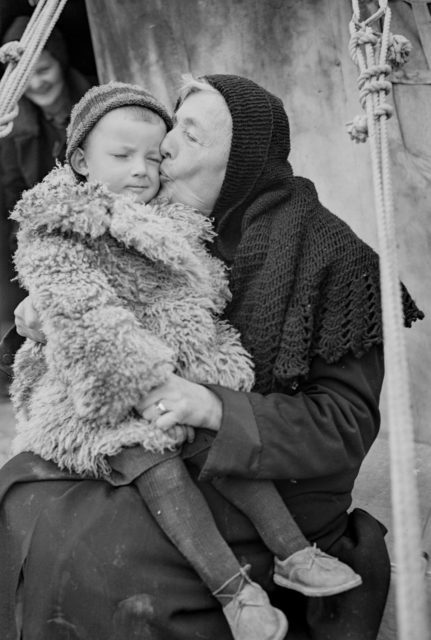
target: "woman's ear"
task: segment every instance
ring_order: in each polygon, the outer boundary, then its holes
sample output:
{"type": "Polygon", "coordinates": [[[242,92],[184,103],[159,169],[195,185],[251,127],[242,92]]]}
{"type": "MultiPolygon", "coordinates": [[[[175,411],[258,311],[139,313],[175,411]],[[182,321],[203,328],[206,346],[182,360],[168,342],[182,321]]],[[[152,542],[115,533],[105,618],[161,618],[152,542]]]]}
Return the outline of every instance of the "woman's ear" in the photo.
{"type": "Polygon", "coordinates": [[[73,152],[70,159],[70,163],[74,171],[78,174],[84,177],[88,177],[89,171],[84,152],[82,148],[78,147],[73,152]]]}

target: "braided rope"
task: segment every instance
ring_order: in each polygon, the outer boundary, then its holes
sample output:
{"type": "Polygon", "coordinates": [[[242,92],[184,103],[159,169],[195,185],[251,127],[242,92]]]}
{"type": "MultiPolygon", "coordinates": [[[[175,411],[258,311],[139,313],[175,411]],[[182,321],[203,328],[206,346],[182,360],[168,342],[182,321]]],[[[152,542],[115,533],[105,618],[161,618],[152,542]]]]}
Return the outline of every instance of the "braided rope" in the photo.
{"type": "Polygon", "coordinates": [[[7,43],[0,48],[0,61],[9,63],[0,82],[0,138],[6,136],[11,132],[14,118],[18,115],[18,103],[24,92],[35,65],[67,0],[39,0],[20,42],[7,43]]]}
{"type": "Polygon", "coordinates": [[[403,320],[397,262],[393,199],[387,126],[392,109],[385,100],[391,88],[386,78],[390,70],[388,63],[388,48],[394,44],[389,31],[391,14],[386,2],[379,2],[380,10],[365,22],[360,22],[358,3],[353,0],[354,13],[350,26],[352,37],[350,45],[352,57],[360,69],[360,100],[366,114],[370,144],[380,257],[384,336],[385,340],[385,366],[388,385],[388,407],[392,506],[393,504],[394,550],[397,571],[396,590],[398,637],[404,640],[427,640],[430,636],[427,621],[426,587],[421,554],[421,534],[419,505],[414,467],[414,430],[410,407],[408,368],[404,343],[403,320]],[[384,16],[382,35],[376,42],[375,34],[371,35],[371,23],[384,16]]]}

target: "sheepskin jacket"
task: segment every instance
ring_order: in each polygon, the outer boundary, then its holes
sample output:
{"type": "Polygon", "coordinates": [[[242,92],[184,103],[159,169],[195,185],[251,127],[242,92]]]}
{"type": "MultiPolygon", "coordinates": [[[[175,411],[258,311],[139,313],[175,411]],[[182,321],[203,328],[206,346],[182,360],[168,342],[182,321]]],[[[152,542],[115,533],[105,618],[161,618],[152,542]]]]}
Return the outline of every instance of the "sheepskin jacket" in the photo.
{"type": "Polygon", "coordinates": [[[70,167],[66,165],[54,169],[41,183],[25,193],[11,215],[20,225],[15,262],[21,285],[27,289],[40,316],[47,341],[44,346],[27,339],[16,355],[11,393],[17,420],[17,435],[14,442],[14,452],[31,451],[71,471],[98,477],[110,473],[106,457],[117,453],[122,447],[139,444],[152,451],[161,451],[177,446],[172,437],[141,417],[135,409],[150,389],[162,383],[172,371],[197,383],[215,383],[239,390],[249,390],[253,383],[252,365],[235,329],[219,318],[230,296],[224,264],[208,253],[204,245],[214,237],[210,220],[189,207],[156,199],[149,205],[138,204],[128,197],[111,193],[102,184],[77,182],[70,167]]]}

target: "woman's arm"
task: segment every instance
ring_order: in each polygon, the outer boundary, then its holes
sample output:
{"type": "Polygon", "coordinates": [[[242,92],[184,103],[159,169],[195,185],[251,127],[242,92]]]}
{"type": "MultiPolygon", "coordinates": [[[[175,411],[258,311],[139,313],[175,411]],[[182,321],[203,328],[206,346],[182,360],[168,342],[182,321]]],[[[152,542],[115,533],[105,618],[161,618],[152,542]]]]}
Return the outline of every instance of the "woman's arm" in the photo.
{"type": "Polygon", "coordinates": [[[212,387],[223,403],[223,419],[202,474],[202,478],[218,475],[240,475],[244,477],[279,479],[310,479],[358,469],[363,459],[377,435],[380,425],[379,400],[384,371],[382,348],[375,346],[359,360],[349,353],[336,364],[328,364],[317,356],[312,363],[308,380],[300,386],[299,392],[292,396],[276,393],[265,396],[253,393],[247,394],[237,393],[222,388],[212,387]]]}
{"type": "Polygon", "coordinates": [[[150,392],[144,401],[144,414],[151,411],[150,404],[160,399],[170,411],[156,421],[164,429],[174,421],[190,424],[196,427],[203,426],[217,433],[201,475],[202,479],[218,475],[238,475],[242,477],[278,479],[312,479],[357,470],[378,433],[380,423],[379,400],[384,371],[382,347],[374,346],[359,360],[349,353],[336,364],[328,364],[318,357],[313,360],[309,376],[295,395],[276,393],[265,396],[255,393],[238,392],[214,385],[204,388],[171,375],[167,383],[150,392]]]}

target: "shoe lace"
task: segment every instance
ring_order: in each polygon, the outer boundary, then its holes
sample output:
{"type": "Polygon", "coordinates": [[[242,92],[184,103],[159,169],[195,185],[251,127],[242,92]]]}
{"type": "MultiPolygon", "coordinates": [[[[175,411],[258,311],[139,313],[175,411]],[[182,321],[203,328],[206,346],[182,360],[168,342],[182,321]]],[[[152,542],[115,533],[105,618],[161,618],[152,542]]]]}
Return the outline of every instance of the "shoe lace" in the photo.
{"type": "MultiPolygon", "coordinates": [[[[310,546],[308,550],[309,562],[308,568],[311,568],[318,558],[325,558],[332,557],[322,551],[318,548],[316,543],[315,543],[311,546],[310,546]]],[[[336,560],[338,559],[334,558],[332,559],[336,560]]]]}
{"type": "Polygon", "coordinates": [[[240,608],[244,607],[242,600],[242,591],[246,583],[252,584],[252,582],[248,575],[251,565],[246,565],[240,568],[239,572],[235,574],[224,583],[212,594],[218,598],[225,598],[229,601],[236,599],[240,608]],[[228,584],[238,577],[241,577],[241,579],[237,589],[234,594],[230,593],[222,593],[228,584]]]}

